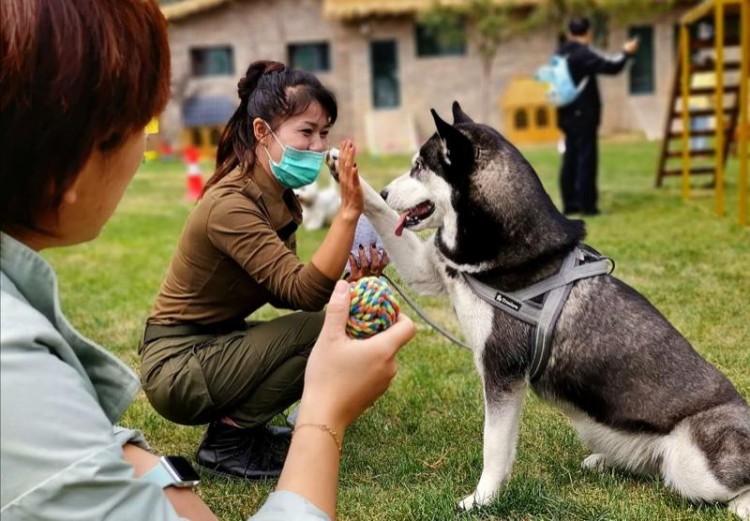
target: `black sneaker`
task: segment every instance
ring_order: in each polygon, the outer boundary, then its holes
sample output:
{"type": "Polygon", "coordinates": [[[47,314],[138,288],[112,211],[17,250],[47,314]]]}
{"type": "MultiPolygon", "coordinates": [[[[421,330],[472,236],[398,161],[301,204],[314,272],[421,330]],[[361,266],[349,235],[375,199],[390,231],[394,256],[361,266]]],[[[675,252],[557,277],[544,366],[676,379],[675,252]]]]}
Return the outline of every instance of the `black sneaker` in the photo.
{"type": "Polygon", "coordinates": [[[271,436],[272,440],[285,440],[289,443],[291,440],[292,432],[292,428],[286,426],[274,425],[266,425],[267,434],[271,436]]]}
{"type": "Polygon", "coordinates": [[[276,478],[280,475],[289,446],[290,433],[273,434],[266,426],[249,429],[242,429],[218,422],[210,423],[196,454],[196,463],[205,470],[228,477],[236,477],[252,480],[276,478]]]}

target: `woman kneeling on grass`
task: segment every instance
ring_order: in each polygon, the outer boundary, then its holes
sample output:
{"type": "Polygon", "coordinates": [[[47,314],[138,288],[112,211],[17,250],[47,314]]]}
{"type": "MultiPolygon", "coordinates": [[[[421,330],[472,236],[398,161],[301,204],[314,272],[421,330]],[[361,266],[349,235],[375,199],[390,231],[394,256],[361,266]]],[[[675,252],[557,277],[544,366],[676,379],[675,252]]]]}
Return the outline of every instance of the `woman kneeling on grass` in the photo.
{"type": "MultiPolygon", "coordinates": [[[[150,452],[140,432],[115,426],[138,390],[138,376],[106,350],[78,333],[61,312],[55,273],[37,251],[94,240],[109,219],[143,158],[146,123],[163,109],[169,93],[169,55],[166,23],[155,0],[113,0],[81,1],[3,0],[0,10],[0,183],[0,405],[2,411],[0,455],[0,517],[5,521],[36,520],[217,521],[214,515],[192,489],[194,474],[187,461],[161,460],[150,452]]],[[[330,301],[322,332],[310,356],[296,433],[277,489],[253,520],[317,520],[335,517],[339,453],[345,428],[385,391],[396,371],[395,354],[414,334],[414,325],[405,317],[388,330],[365,341],[348,340],[344,332],[349,303],[346,283],[340,281],[330,301]]]]}
{"type": "MultiPolygon", "coordinates": [[[[341,206],[323,242],[306,265],[297,257],[295,232],[302,219],[302,211],[292,189],[314,182],[323,163],[330,128],[338,118],[335,96],[308,72],[290,69],[278,62],[261,61],[251,64],[238,86],[240,105],[226,127],[218,147],[217,168],[186,225],[147,323],[141,350],[143,387],[154,408],[169,420],[186,425],[209,424],[196,456],[199,466],[224,475],[249,479],[278,477],[290,442],[288,427],[268,427],[267,422],[301,398],[305,366],[324,319],[321,311],[345,267],[363,202],[351,141],[341,144],[340,175],[341,206]],[[268,302],[274,307],[301,310],[264,323],[244,319],[268,302]]],[[[378,275],[382,268],[376,254],[370,271],[378,275]]]]}

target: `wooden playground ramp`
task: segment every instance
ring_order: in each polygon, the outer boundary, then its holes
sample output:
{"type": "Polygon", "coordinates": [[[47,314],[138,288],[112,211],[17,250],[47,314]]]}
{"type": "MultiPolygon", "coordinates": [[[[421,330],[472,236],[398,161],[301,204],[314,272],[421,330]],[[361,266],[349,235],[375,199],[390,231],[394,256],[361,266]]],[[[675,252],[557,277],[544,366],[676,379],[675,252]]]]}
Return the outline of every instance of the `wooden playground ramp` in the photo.
{"type": "Polygon", "coordinates": [[[680,21],[679,32],[679,53],[667,112],[661,152],[657,171],[656,186],[661,187],[665,177],[680,176],[682,180],[682,197],[688,201],[691,196],[691,179],[704,177],[704,184],[715,188],[715,212],[722,217],[725,213],[725,171],[727,158],[731,152],[737,155],[739,162],[739,211],[738,220],[741,225],[748,225],[748,140],[750,136],[750,124],[748,120],[748,94],[750,51],[750,2],[746,0],[707,0],[686,13],[680,21]]]}

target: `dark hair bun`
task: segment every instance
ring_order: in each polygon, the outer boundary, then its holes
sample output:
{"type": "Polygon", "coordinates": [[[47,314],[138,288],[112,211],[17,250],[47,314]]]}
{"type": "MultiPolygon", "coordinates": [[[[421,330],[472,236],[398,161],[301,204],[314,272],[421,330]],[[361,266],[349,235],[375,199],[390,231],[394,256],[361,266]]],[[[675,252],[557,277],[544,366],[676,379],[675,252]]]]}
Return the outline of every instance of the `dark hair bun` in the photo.
{"type": "Polygon", "coordinates": [[[252,63],[248,68],[244,76],[238,83],[238,94],[241,99],[246,99],[256,88],[261,77],[266,74],[285,70],[286,66],[282,63],[276,61],[266,60],[260,60],[252,63]]]}

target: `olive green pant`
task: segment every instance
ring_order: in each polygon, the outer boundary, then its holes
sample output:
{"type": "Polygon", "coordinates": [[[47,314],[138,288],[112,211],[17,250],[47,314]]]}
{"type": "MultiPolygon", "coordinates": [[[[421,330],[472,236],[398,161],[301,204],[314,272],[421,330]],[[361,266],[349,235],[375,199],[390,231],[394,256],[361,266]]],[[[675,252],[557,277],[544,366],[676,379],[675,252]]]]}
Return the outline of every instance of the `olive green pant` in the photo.
{"type": "Polygon", "coordinates": [[[248,428],[263,425],[276,415],[282,412],[301,397],[307,360],[322,327],[324,313],[297,312],[266,322],[248,323],[246,329],[219,335],[208,334],[158,338],[141,346],[141,375],[143,388],[149,400],[157,412],[175,423],[190,425],[203,424],[229,416],[239,427],[248,428]]]}

